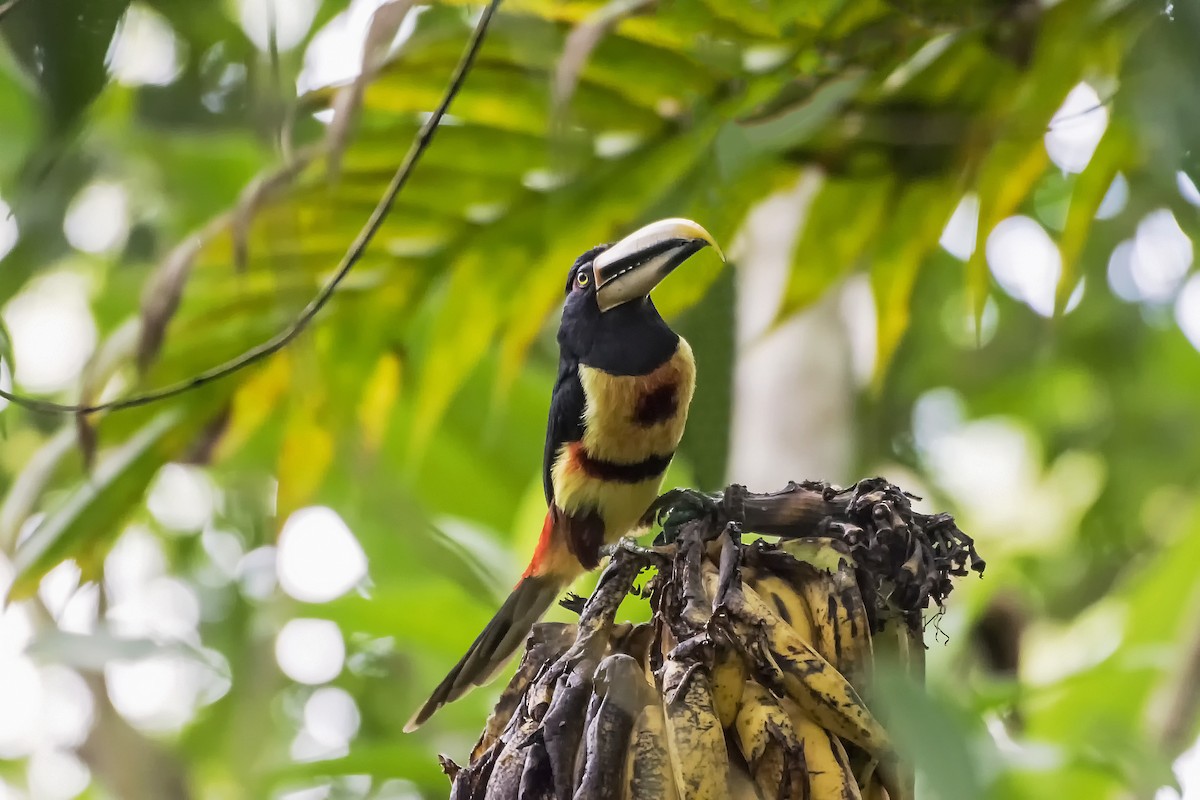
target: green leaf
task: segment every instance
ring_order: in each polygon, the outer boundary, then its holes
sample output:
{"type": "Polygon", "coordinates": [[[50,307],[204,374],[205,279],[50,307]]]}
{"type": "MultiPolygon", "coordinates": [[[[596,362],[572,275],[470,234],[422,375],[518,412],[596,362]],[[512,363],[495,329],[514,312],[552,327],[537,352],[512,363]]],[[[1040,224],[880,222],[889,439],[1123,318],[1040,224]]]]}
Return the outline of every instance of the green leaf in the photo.
{"type": "Polygon", "coordinates": [[[889,223],[873,252],[870,276],[877,310],[877,344],[875,386],[879,387],[900,341],[908,327],[912,312],[912,294],[920,268],[928,257],[937,247],[941,233],[958,199],[956,177],[947,179],[912,182],[902,190],[889,217],[889,223]]]}
{"type": "Polygon", "coordinates": [[[50,2],[18,3],[7,11],[1,32],[8,46],[24,64],[28,75],[38,83],[49,106],[50,133],[57,137],[65,137],[105,87],[109,75],[104,62],[117,24],[130,0],[51,0],[50,2]],[[62,20],[70,20],[72,24],[64,25],[62,20]]]}
{"type": "MultiPolygon", "coordinates": [[[[1189,623],[1200,604],[1200,578],[1193,566],[1200,561],[1200,517],[1193,509],[1168,545],[1148,559],[1121,584],[1109,599],[1121,622],[1119,647],[1100,663],[1038,693],[1028,720],[1030,735],[1067,743],[1097,743],[1099,731],[1106,731],[1115,746],[1127,740],[1129,733],[1149,719],[1163,720],[1177,711],[1169,697],[1189,690],[1177,680],[1167,680],[1187,653],[1188,643],[1194,638],[1189,623]],[[1154,707],[1156,689],[1167,693],[1159,701],[1167,704],[1154,707]],[[1096,703],[1098,697],[1106,698],[1104,703],[1096,703]]],[[[1170,743],[1179,750],[1191,743],[1194,720],[1179,741],[1170,743]]]]}
{"type": "Polygon", "coordinates": [[[947,800],[954,798],[979,798],[986,797],[979,760],[979,744],[986,741],[978,721],[970,719],[959,709],[909,680],[896,665],[883,661],[874,672],[875,685],[873,695],[900,755],[911,763],[915,763],[920,777],[919,784],[929,791],[929,796],[947,800]]]}
{"type": "Polygon", "coordinates": [[[33,513],[46,488],[63,460],[72,450],[75,443],[75,431],[72,425],[62,425],[55,434],[43,443],[29,459],[8,489],[0,509],[0,551],[13,552],[21,528],[33,513]]]}
{"type": "Polygon", "coordinates": [[[688,415],[688,422],[679,449],[691,465],[701,489],[716,490],[724,484],[729,457],[736,342],[736,285],[733,270],[728,268],[720,273],[702,300],[688,311],[674,326],[691,345],[697,364],[697,387],[688,415]]]}
{"type": "Polygon", "coordinates": [[[433,436],[437,425],[454,395],[488,350],[501,320],[496,282],[491,276],[493,272],[513,273],[515,265],[526,263],[532,258],[527,246],[514,246],[487,253],[474,249],[458,260],[445,291],[445,301],[434,327],[433,338],[419,382],[414,407],[413,434],[410,445],[410,454],[414,459],[422,455],[433,436]]]}
{"type": "Polygon", "coordinates": [[[1032,194],[1031,200],[1035,216],[1042,225],[1050,230],[1059,232],[1063,230],[1076,181],[1076,176],[1048,170],[1043,176],[1032,194]]]}
{"type": "Polygon", "coordinates": [[[867,73],[851,70],[821,85],[799,102],[776,108],[770,117],[762,117],[743,124],[747,142],[756,152],[776,153],[797,147],[807,142],[854,98],[863,86],[867,77],[867,73]]]}
{"type": "Polygon", "coordinates": [[[857,266],[864,252],[886,221],[886,215],[893,201],[895,179],[885,174],[878,177],[829,176],[812,202],[794,250],[788,282],[777,318],[782,319],[818,300],[828,288],[857,266]]]}
{"type": "Polygon", "coordinates": [[[1098,145],[1086,170],[1077,177],[1059,241],[1063,267],[1056,293],[1056,313],[1062,313],[1081,273],[1080,264],[1082,253],[1097,212],[1119,171],[1127,165],[1132,155],[1132,141],[1122,122],[1113,121],[1098,145]]]}
{"type": "Polygon", "coordinates": [[[986,240],[995,225],[1012,215],[1031,191],[1045,170],[1048,160],[1042,138],[1038,137],[1031,142],[1027,140],[1005,141],[996,145],[982,168],[975,187],[980,201],[975,249],[967,263],[967,289],[977,328],[981,325],[982,313],[988,296],[990,284],[986,259],[986,240]]]}

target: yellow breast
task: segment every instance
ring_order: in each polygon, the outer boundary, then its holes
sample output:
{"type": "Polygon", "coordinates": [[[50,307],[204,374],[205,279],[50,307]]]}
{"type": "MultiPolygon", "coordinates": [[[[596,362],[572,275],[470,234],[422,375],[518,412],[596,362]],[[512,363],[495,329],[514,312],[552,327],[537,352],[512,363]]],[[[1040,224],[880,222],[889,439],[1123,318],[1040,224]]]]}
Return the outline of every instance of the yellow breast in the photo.
{"type": "Polygon", "coordinates": [[[605,521],[605,541],[610,542],[634,531],[638,521],[660,490],[662,475],[682,436],[695,383],[694,360],[689,346],[682,338],[673,357],[650,374],[638,376],[615,375],[592,367],[579,366],[579,375],[585,396],[584,433],[581,442],[563,445],[552,469],[556,504],[566,512],[595,509],[605,521]]]}
{"type": "Polygon", "coordinates": [[[695,384],[695,364],[690,345],[681,337],[675,353],[668,361],[650,373],[638,376],[616,375],[580,364],[579,375],[585,396],[583,445],[592,458],[619,463],[638,463],[652,456],[673,454],[683,433],[695,384]]]}

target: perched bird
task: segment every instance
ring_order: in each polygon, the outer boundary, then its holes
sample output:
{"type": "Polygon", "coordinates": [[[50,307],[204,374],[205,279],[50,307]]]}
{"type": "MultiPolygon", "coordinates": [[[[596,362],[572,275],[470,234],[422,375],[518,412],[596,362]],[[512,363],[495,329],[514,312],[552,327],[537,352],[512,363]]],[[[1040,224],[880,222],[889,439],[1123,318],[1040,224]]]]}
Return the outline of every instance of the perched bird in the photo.
{"type": "Polygon", "coordinates": [[[601,547],[635,531],[655,497],[683,432],[695,384],[695,364],[690,346],[665,323],[648,293],[673,270],[706,245],[721,250],[706,229],[687,219],[666,219],[645,226],[614,244],[595,247],[578,258],[568,272],[565,303],[557,337],[560,349],[558,376],[552,392],[543,461],[543,480],[548,509],[541,535],[527,570],[495,616],[407,725],[408,732],[423,724],[438,708],[493,678],[522,643],[533,626],[577,575],[599,566],[601,547]]]}

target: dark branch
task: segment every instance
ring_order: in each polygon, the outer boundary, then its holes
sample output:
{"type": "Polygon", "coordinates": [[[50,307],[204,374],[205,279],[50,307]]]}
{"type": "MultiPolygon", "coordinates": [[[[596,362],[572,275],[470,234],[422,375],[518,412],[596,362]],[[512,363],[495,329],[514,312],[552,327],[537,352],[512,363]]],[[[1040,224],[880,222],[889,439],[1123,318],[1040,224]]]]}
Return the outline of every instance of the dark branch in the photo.
{"type": "Polygon", "coordinates": [[[986,564],[976,551],[973,540],[961,531],[948,514],[926,515],[913,511],[910,500],[914,498],[882,478],[873,478],[844,489],[820,482],[791,483],[780,492],[755,494],[736,484],[728,487],[715,503],[694,503],[696,493],[685,491],[669,492],[653,508],[659,514],[678,506],[697,508],[718,531],[730,522],[745,531],[792,539],[815,537],[838,540],[857,561],[865,594],[872,584],[897,609],[909,615],[911,624],[919,624],[921,612],[932,602],[940,608],[952,589],[952,578],[983,572],[986,564]],[[880,583],[878,576],[887,576],[887,586],[880,583]]]}
{"type": "MultiPolygon", "coordinates": [[[[490,0],[476,26],[439,105],[423,124],[383,196],[341,261],[333,276],[309,303],[294,322],[278,334],[235,358],[186,380],[130,397],[98,404],[62,404],[24,396],[0,389],[0,397],[33,411],[48,413],[75,414],[89,414],[105,411],[116,411],[146,405],[186,393],[242,370],[282,350],[302,332],[329,301],[339,285],[361,258],[432,139],[449,106],[461,88],[482,44],[492,18],[501,0],[490,0]]],[[[0,13],[11,7],[11,3],[0,7],[0,13]]]]}

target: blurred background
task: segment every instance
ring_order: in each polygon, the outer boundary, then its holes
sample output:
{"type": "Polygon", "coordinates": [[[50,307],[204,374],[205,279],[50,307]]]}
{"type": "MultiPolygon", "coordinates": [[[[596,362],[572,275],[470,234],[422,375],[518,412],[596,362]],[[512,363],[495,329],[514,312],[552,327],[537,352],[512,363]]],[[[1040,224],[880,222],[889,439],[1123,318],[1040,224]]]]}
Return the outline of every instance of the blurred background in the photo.
{"type": "MultiPolygon", "coordinates": [[[[488,619],[525,564],[544,514],[540,466],[564,274],[577,254],[659,216],[697,219],[725,245],[730,267],[702,253],[659,288],[656,302],[693,344],[701,372],[688,432],[667,484],[717,490],[732,480],[766,492],[803,478],[845,483],[879,474],[923,497],[922,510],[952,512],[989,562],[984,578],[966,577],[928,627],[930,696],[910,699],[906,726],[932,797],[1200,799],[1200,277],[1192,264],[1200,220],[1200,3],[1180,0],[506,0],[463,90],[371,248],[312,327],[278,357],[161,405],[75,419],[0,403],[0,718],[0,798],[436,798],[448,794],[435,754],[465,759],[500,683],[452,705],[415,736],[400,733],[404,721],[488,619]]],[[[110,399],[184,379],[244,351],[288,325],[332,273],[439,96],[481,10],[475,3],[361,0],[8,0],[0,11],[0,387],[64,403],[110,399]]]]}

